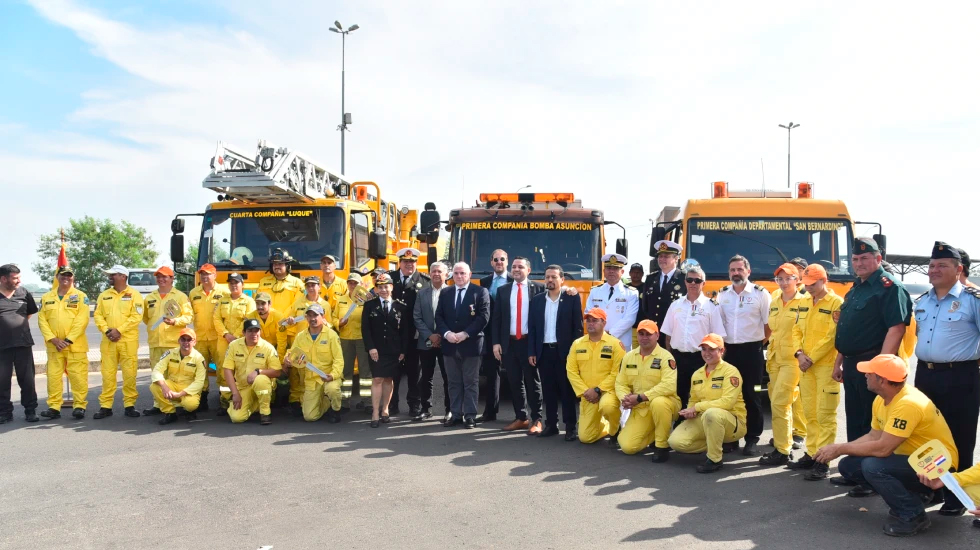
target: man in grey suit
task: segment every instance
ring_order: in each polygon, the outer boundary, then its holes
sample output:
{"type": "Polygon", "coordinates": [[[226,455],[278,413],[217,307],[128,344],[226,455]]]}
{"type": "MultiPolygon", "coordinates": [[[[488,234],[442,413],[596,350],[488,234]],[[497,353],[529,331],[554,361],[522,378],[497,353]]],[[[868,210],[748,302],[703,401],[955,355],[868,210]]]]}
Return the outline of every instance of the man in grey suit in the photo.
{"type": "Polygon", "coordinates": [[[443,262],[436,262],[429,266],[429,276],[431,280],[431,286],[422,288],[418,293],[414,304],[413,313],[414,324],[418,334],[417,347],[421,365],[421,374],[419,386],[421,402],[421,410],[412,420],[421,421],[431,418],[431,402],[435,364],[438,363],[442,375],[445,400],[445,412],[448,417],[450,410],[450,403],[447,377],[441,345],[443,336],[437,331],[435,320],[435,311],[442,291],[446,288],[445,284],[448,268],[443,262]]]}
{"type": "Polygon", "coordinates": [[[437,332],[443,336],[442,346],[449,386],[450,410],[443,425],[450,428],[462,420],[465,428],[475,428],[478,400],[480,363],[484,337],[483,330],[489,320],[489,293],[486,289],[470,283],[471,271],[467,263],[459,262],[453,266],[453,286],[440,294],[435,316],[437,332]]]}

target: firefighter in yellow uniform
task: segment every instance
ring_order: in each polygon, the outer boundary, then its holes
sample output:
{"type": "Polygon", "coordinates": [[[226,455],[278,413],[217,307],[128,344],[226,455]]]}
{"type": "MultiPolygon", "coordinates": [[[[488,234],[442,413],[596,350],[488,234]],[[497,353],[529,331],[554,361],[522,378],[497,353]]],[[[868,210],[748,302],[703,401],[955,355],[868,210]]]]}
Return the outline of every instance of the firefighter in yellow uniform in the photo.
{"type": "MultiPolygon", "coordinates": [[[[295,301],[304,291],[304,284],[300,279],[290,274],[291,268],[289,264],[293,259],[281,249],[275,249],[270,258],[270,273],[260,280],[256,292],[268,292],[272,299],[271,308],[285,314],[295,301]]],[[[287,344],[291,344],[290,338],[287,344]]]]}
{"type": "Polygon", "coordinates": [[[573,341],[566,363],[566,368],[568,379],[575,393],[580,399],[578,430],[579,440],[584,443],[592,443],[609,435],[615,437],[618,433],[621,414],[620,402],[615,393],[615,382],[625,351],[622,342],[605,332],[607,315],[605,310],[593,308],[584,314],[587,334],[573,341]]]}
{"type": "Polygon", "coordinates": [[[722,360],[724,352],[724,341],[721,336],[711,333],[704,337],[700,346],[705,365],[692,375],[690,398],[686,408],[680,411],[679,415],[686,419],[673,431],[668,440],[669,447],[680,453],[694,453],[707,452],[707,462],[696,467],[699,473],[711,473],[723,467],[723,444],[735,442],[744,437],[746,430],[746,410],[742,395],[742,378],[736,367],[722,360]]]}
{"type": "Polygon", "coordinates": [[[348,288],[347,281],[337,276],[334,272],[336,265],[336,258],[331,255],[324,255],[320,261],[320,266],[322,274],[321,279],[321,293],[328,302],[332,311],[336,311],[337,303],[340,298],[348,293],[348,288]]]}
{"type": "MultiPolygon", "coordinates": [[[[198,271],[201,284],[191,290],[188,295],[193,313],[193,324],[198,339],[195,348],[204,357],[206,365],[214,364],[218,385],[220,386],[221,369],[222,357],[218,355],[218,343],[221,338],[214,327],[213,318],[214,312],[221,299],[229,294],[227,286],[216,284],[216,268],[211,264],[204,264],[198,271]]],[[[208,404],[209,380],[206,376],[201,396],[200,412],[209,410],[208,404]]]]}
{"type": "Polygon", "coordinates": [[[619,444],[624,453],[632,455],[639,452],[655,442],[656,451],[652,461],[663,462],[669,458],[668,436],[682,406],[677,393],[677,373],[674,358],[665,348],[658,346],[659,328],[653,320],[642,320],[636,329],[639,347],[625,354],[615,383],[616,395],[625,410],[630,410],[629,415],[618,437],[619,444]]]}
{"type": "Polygon", "coordinates": [[[193,312],[187,295],[173,287],[174,279],[174,272],[170,267],[162,266],[154,274],[159,287],[144,298],[144,308],[143,321],[147,328],[148,340],[150,351],[150,365],[156,365],[165,352],[176,347],[181,329],[193,323],[193,312]],[[172,316],[165,310],[175,305],[178,310],[176,314],[172,316]]]}
{"type": "Polygon", "coordinates": [[[337,424],[341,420],[340,416],[344,362],[338,335],[329,326],[324,316],[326,310],[319,304],[313,303],[307,309],[305,315],[309,327],[297,335],[285,359],[285,366],[292,370],[298,371],[304,382],[304,391],[302,399],[302,414],[305,421],[317,421],[326,413],[328,422],[337,424]],[[324,374],[324,377],[305,367],[306,363],[310,363],[324,374]]]}
{"type": "Polygon", "coordinates": [[[165,415],[158,423],[163,426],[177,421],[176,406],[182,406],[189,420],[196,418],[195,411],[199,408],[202,391],[207,374],[207,367],[203,356],[194,349],[196,335],[192,328],[183,328],[178,335],[178,347],[168,351],[153,367],[150,390],[154,398],[154,406],[165,415]]]}
{"type": "Polygon", "coordinates": [[[69,266],[58,268],[56,279],[59,286],[43,295],[38,316],[39,329],[45,342],[47,354],[47,372],[48,410],[41,412],[40,416],[49,419],[60,419],[63,400],[61,381],[67,371],[73,398],[73,418],[84,419],[87,403],[88,381],[88,364],[87,353],[89,349],[86,331],[89,321],[89,301],[86,294],[73,287],[74,273],[69,266]]]}
{"type": "Polygon", "coordinates": [[[371,379],[369,367],[369,356],[363,342],[361,326],[364,296],[358,298],[354,296],[361,296],[356,290],[362,287],[362,276],[356,272],[349,274],[347,281],[347,293],[337,298],[336,307],[332,307],[332,325],[339,333],[341,349],[344,355],[344,385],[350,385],[350,401],[355,409],[363,409],[370,404],[370,387],[371,379]],[[357,386],[353,385],[352,381],[355,373],[355,358],[359,381],[365,381],[357,386]],[[368,384],[367,394],[366,398],[361,395],[361,387],[364,383],[368,384]],[[357,403],[353,402],[359,398],[357,403]]]}
{"type": "Polygon", "coordinates": [[[287,345],[286,326],[280,324],[284,317],[283,314],[271,308],[271,296],[265,292],[259,292],[254,298],[256,309],[246,315],[246,319],[255,319],[259,321],[261,328],[261,337],[268,342],[274,344],[281,358],[285,356],[287,345]]]}
{"type": "MultiPolygon", "coordinates": [[[[329,302],[320,292],[320,279],[316,276],[311,276],[304,279],[305,292],[298,295],[284,315],[283,322],[287,323],[286,332],[288,346],[292,345],[297,334],[308,327],[305,315],[308,307],[314,304],[318,304],[324,309],[328,323],[331,318],[331,307],[329,302]]],[[[303,369],[289,369],[289,401],[293,416],[302,416],[302,403],[305,386],[303,369]]]]}
{"type": "Polygon", "coordinates": [[[254,300],[243,292],[243,277],[237,273],[231,273],[228,278],[229,293],[221,298],[213,311],[212,322],[216,332],[220,335],[218,342],[218,356],[223,358],[230,343],[243,336],[242,327],[247,315],[256,309],[254,300]]]}
{"type": "Polygon", "coordinates": [[[825,269],[819,265],[810,265],[804,272],[802,278],[809,296],[800,302],[807,307],[807,311],[801,311],[799,321],[793,326],[793,343],[794,353],[801,371],[801,399],[807,420],[806,454],[788,466],[792,469],[810,470],[803,477],[807,480],[819,480],[827,478],[828,466],[814,461],[813,457],[819,449],[834,442],[837,431],[837,411],[840,400],[841,384],[832,378],[837,352],[835,348],[836,330],[843,299],[826,286],[827,276],[825,269]]]}
{"type": "Polygon", "coordinates": [[[112,410],[117,383],[117,369],[122,369],[124,412],[127,417],[139,417],[140,413],[134,409],[139,394],[136,388],[137,356],[139,327],[143,314],[143,299],[139,292],[128,285],[128,269],[120,265],[115,265],[106,272],[110,280],[110,287],[99,295],[94,314],[94,320],[99,330],[104,336],[100,346],[101,358],[102,391],[100,397],[100,410],[92,416],[96,419],[101,419],[112,415],[112,410]]]}
{"type": "Polygon", "coordinates": [[[282,366],[275,347],[261,338],[261,328],[259,322],[253,319],[246,319],[243,325],[244,336],[236,340],[230,344],[222,364],[223,381],[230,389],[230,403],[227,409],[227,413],[233,423],[245,422],[257,411],[260,415],[260,424],[265,425],[271,424],[271,402],[275,387],[275,381],[279,376],[282,366]]]}
{"type": "Polygon", "coordinates": [[[758,460],[762,466],[784,466],[790,461],[793,444],[793,411],[797,396],[801,372],[794,357],[793,338],[793,328],[801,312],[806,295],[800,291],[800,275],[798,267],[791,263],[784,263],[775,271],[774,276],[779,288],[772,292],[768,320],[768,325],[771,330],[768,347],[766,368],[769,375],[768,391],[772,410],[773,451],[765,454],[758,460]]]}

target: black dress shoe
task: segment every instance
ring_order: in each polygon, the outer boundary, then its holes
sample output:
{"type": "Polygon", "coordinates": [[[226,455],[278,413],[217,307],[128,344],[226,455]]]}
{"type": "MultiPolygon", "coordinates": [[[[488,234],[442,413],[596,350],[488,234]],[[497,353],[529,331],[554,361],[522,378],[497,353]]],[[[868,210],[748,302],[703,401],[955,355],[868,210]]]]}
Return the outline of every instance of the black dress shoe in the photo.
{"type": "Polygon", "coordinates": [[[975,518],[977,519],[973,519],[972,522],[973,527],[978,528],[980,528],[980,518],[975,518]]]}
{"type": "Polygon", "coordinates": [[[957,500],[951,500],[946,502],[945,502],[938,512],[940,515],[950,517],[957,517],[966,513],[967,509],[957,500]]]}
{"type": "Polygon", "coordinates": [[[202,391],[201,393],[199,406],[196,412],[205,412],[209,411],[208,399],[209,391],[202,391]]]}
{"type": "Polygon", "coordinates": [[[61,418],[61,414],[59,410],[48,408],[50,409],[40,412],[40,416],[46,419],[52,420],[61,418]]]}
{"type": "Polygon", "coordinates": [[[165,425],[177,422],[178,420],[178,415],[175,413],[166,413],[158,422],[159,425],[165,425]]]}
{"type": "Polygon", "coordinates": [[[272,421],[271,419],[271,415],[260,415],[260,425],[271,425],[272,421]]]}
{"type": "Polygon", "coordinates": [[[847,479],[842,476],[835,476],[829,479],[831,484],[839,486],[853,486],[857,485],[857,483],[847,479]]]}
{"type": "Polygon", "coordinates": [[[137,418],[141,416],[139,412],[135,410],[135,406],[124,407],[124,416],[132,418],[137,418]]]}
{"type": "Polygon", "coordinates": [[[413,418],[418,416],[421,414],[421,410],[422,409],[413,407],[409,409],[409,416],[413,418]]]}
{"type": "Polygon", "coordinates": [[[655,452],[651,460],[654,463],[661,463],[665,462],[669,460],[669,448],[655,448],[655,452]]]}
{"type": "Polygon", "coordinates": [[[495,421],[496,421],[496,416],[494,415],[489,415],[484,414],[477,417],[475,421],[479,424],[480,423],[495,421]]]}
{"type": "Polygon", "coordinates": [[[93,416],[94,419],[101,419],[112,416],[113,412],[111,408],[100,408],[93,416]]]}
{"type": "Polygon", "coordinates": [[[476,427],[476,422],[474,417],[468,416],[466,417],[465,417],[463,422],[464,428],[468,429],[472,429],[476,427]]]}
{"type": "Polygon", "coordinates": [[[552,436],[559,435],[560,431],[556,426],[547,426],[542,430],[543,431],[536,436],[539,437],[548,437],[552,436]]]}
{"type": "Polygon", "coordinates": [[[72,413],[72,417],[75,419],[84,419],[85,415],[85,410],[80,408],[75,408],[72,413]]]}
{"type": "Polygon", "coordinates": [[[34,409],[25,409],[25,418],[27,422],[38,422],[39,418],[34,409]]]}
{"type": "Polygon", "coordinates": [[[847,496],[855,498],[860,498],[872,496],[877,494],[875,490],[870,487],[863,485],[856,485],[847,492],[847,496]]]}
{"type": "Polygon", "coordinates": [[[570,429],[565,432],[564,441],[569,442],[578,440],[578,435],[576,429],[570,429]]]}
{"type": "Polygon", "coordinates": [[[746,440],[744,446],[741,453],[745,456],[756,456],[759,454],[756,448],[757,442],[752,440],[746,440]]]}
{"type": "Polygon", "coordinates": [[[817,463],[808,454],[804,454],[800,459],[791,462],[787,464],[787,469],[794,470],[809,470],[813,468],[817,463]]]}
{"type": "Polygon", "coordinates": [[[894,517],[890,517],[888,522],[883,526],[883,530],[886,535],[900,537],[907,537],[912,536],[928,528],[931,524],[927,515],[923,512],[911,520],[907,521],[894,517]]]}
{"type": "Polygon", "coordinates": [[[783,466],[789,464],[789,456],[781,453],[774,449],[772,452],[764,454],[759,460],[759,464],[763,466],[783,466]]]}
{"type": "Polygon", "coordinates": [[[821,463],[814,463],[813,467],[803,476],[804,480],[810,481],[814,481],[826,479],[830,468],[825,464],[821,463]]]}
{"type": "Polygon", "coordinates": [[[461,422],[459,418],[451,414],[447,414],[443,422],[443,426],[449,428],[453,427],[461,422]]]}
{"type": "Polygon", "coordinates": [[[370,423],[370,427],[373,428],[379,428],[380,426],[380,419],[374,420],[376,419],[372,419],[370,423]]]}
{"type": "Polygon", "coordinates": [[[141,412],[143,416],[153,416],[162,414],[162,410],[155,406],[149,409],[145,409],[141,412]]]}
{"type": "Polygon", "coordinates": [[[699,473],[711,473],[722,469],[723,465],[722,461],[714,462],[709,459],[706,459],[706,462],[702,464],[697,466],[696,471],[699,473]]]}

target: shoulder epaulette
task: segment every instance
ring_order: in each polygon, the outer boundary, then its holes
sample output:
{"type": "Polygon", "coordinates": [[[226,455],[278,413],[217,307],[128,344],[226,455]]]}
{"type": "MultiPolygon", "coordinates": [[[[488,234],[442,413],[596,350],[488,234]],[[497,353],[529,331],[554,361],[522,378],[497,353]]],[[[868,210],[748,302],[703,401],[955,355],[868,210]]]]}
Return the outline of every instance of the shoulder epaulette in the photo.
{"type": "Polygon", "coordinates": [[[761,291],[765,291],[765,288],[760,285],[756,284],[754,284],[754,288],[757,290],[761,291]]]}
{"type": "Polygon", "coordinates": [[[424,273],[419,273],[421,278],[423,278],[427,280],[431,280],[430,276],[428,274],[424,273]]]}
{"type": "Polygon", "coordinates": [[[719,306],[719,304],[715,298],[713,297],[709,299],[709,302],[715,305],[715,306],[719,306]]]}
{"type": "Polygon", "coordinates": [[[976,287],[968,286],[964,285],[964,292],[968,293],[976,298],[980,299],[980,290],[976,287]]]}
{"type": "Polygon", "coordinates": [[[729,290],[730,287],[726,285],[719,290],[722,292],[729,290]]]}

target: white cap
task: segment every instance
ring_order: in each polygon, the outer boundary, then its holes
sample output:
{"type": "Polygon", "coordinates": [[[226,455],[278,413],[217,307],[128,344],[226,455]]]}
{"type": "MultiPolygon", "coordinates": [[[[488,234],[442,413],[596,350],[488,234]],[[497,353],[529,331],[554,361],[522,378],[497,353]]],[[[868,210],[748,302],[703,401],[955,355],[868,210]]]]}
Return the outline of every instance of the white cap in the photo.
{"type": "Polygon", "coordinates": [[[610,253],[602,256],[601,260],[605,267],[617,267],[624,268],[628,263],[628,259],[624,256],[620,254],[610,253]]]}
{"type": "Polygon", "coordinates": [[[683,248],[682,246],[672,241],[668,240],[660,240],[653,244],[656,250],[658,255],[663,253],[670,254],[676,254],[678,255],[682,252],[683,248]]]}
{"type": "Polygon", "coordinates": [[[128,277],[129,273],[128,269],[122,265],[116,264],[109,269],[104,271],[107,274],[122,274],[128,277]]]}
{"type": "Polygon", "coordinates": [[[396,252],[396,256],[401,260],[406,260],[417,261],[421,253],[418,249],[412,248],[402,248],[396,252]]]}

